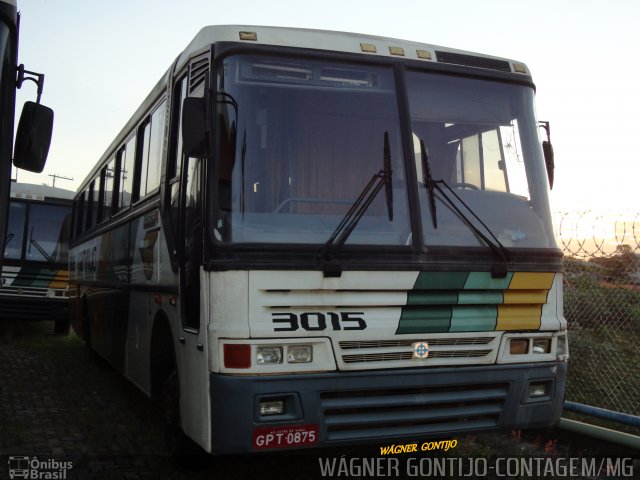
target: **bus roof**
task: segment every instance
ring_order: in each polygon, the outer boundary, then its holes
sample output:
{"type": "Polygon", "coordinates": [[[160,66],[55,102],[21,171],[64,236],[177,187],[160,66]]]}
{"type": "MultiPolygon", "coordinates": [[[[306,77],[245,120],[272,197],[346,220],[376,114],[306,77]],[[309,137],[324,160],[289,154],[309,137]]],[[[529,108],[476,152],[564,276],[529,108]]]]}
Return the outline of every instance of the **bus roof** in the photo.
{"type": "Polygon", "coordinates": [[[46,199],[67,199],[72,200],[76,192],[42,184],[38,185],[39,184],[19,183],[12,180],[10,197],[15,198],[29,200],[43,201],[46,199]]]}
{"type": "Polygon", "coordinates": [[[462,65],[470,67],[484,68],[519,74],[529,75],[529,71],[525,64],[513,60],[433,45],[398,39],[356,33],[284,27],[264,26],[222,25],[203,27],[178,58],[177,69],[185,65],[190,57],[217,42],[233,42],[302,48],[340,52],[373,55],[422,61],[462,65]]]}

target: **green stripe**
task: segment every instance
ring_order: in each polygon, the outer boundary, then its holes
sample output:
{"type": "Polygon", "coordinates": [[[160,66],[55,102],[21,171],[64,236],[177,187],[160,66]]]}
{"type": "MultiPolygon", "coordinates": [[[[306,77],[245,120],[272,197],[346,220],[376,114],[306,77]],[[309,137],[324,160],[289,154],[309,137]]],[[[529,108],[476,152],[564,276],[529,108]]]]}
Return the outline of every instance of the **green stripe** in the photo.
{"type": "Polygon", "coordinates": [[[12,285],[16,287],[31,287],[48,288],[50,284],[57,274],[58,270],[52,270],[47,268],[23,267],[18,273],[12,285]]]}
{"type": "Polygon", "coordinates": [[[490,272],[469,272],[468,278],[463,288],[466,290],[479,290],[483,289],[494,290],[503,290],[508,288],[513,275],[512,271],[508,273],[505,278],[492,278],[492,277],[490,272]]]}
{"type": "Polygon", "coordinates": [[[473,291],[463,291],[458,294],[458,305],[497,305],[503,303],[503,294],[500,290],[496,292],[492,291],[483,291],[479,292],[473,291]]]}
{"type": "Polygon", "coordinates": [[[420,290],[435,289],[442,290],[459,290],[464,288],[469,272],[420,272],[417,278],[413,290],[420,290]]]}
{"type": "Polygon", "coordinates": [[[450,332],[456,332],[494,331],[497,320],[497,306],[475,306],[473,307],[457,307],[453,308],[450,332]]]}
{"type": "Polygon", "coordinates": [[[14,281],[13,286],[20,287],[31,287],[40,271],[40,268],[28,267],[21,268],[14,281]]]}
{"type": "Polygon", "coordinates": [[[57,270],[53,270],[46,268],[48,269],[41,269],[38,273],[36,277],[33,282],[32,287],[48,288],[53,280],[57,274],[57,270]]]}
{"type": "Polygon", "coordinates": [[[413,308],[405,308],[403,309],[396,334],[434,333],[441,333],[448,332],[450,327],[452,312],[451,307],[413,308]]]}
{"type": "Polygon", "coordinates": [[[407,305],[455,305],[458,301],[458,294],[454,292],[436,292],[414,291],[408,292],[407,305]]]}

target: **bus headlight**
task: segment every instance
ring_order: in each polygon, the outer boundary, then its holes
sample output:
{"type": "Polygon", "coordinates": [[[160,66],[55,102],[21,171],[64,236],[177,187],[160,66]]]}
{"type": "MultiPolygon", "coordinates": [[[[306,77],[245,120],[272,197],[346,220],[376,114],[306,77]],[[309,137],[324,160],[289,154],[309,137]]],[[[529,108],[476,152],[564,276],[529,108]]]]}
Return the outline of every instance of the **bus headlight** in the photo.
{"type": "Polygon", "coordinates": [[[310,363],[313,359],[313,349],[311,345],[292,345],[287,347],[287,363],[310,363]]]}
{"type": "Polygon", "coordinates": [[[282,363],[282,354],[283,350],[281,346],[258,346],[256,350],[256,363],[259,365],[271,365],[278,364],[282,363]]]}
{"type": "Polygon", "coordinates": [[[505,333],[502,340],[497,359],[497,363],[501,364],[508,363],[542,362],[549,361],[562,361],[566,360],[568,347],[566,330],[559,332],[541,332],[519,333],[505,333]]]}
{"type": "Polygon", "coordinates": [[[244,375],[261,374],[269,375],[274,374],[331,371],[336,370],[335,356],[329,338],[271,339],[221,339],[218,342],[223,361],[217,364],[213,363],[211,370],[215,372],[240,374],[244,375]]]}
{"type": "Polygon", "coordinates": [[[551,349],[551,341],[550,337],[545,339],[533,339],[533,344],[532,353],[537,354],[546,354],[550,353],[551,349]]]}

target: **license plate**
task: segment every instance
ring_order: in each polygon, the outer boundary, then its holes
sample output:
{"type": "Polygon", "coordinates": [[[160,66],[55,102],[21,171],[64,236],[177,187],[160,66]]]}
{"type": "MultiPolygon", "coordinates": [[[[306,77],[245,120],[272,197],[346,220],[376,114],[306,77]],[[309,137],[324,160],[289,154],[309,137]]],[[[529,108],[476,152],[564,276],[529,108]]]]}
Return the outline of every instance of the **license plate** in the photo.
{"type": "Polygon", "coordinates": [[[293,447],[315,445],[318,441],[318,436],[319,428],[317,424],[309,425],[272,427],[259,428],[253,431],[253,449],[269,449],[293,447]]]}

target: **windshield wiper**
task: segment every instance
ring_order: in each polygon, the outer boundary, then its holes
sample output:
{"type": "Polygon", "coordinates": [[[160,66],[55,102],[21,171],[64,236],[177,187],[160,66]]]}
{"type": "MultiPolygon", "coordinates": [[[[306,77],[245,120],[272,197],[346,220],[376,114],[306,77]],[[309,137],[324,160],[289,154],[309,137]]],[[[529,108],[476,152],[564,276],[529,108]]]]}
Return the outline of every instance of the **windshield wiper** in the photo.
{"type": "Polygon", "coordinates": [[[34,245],[39,252],[52,267],[54,268],[57,266],[55,261],[46,251],[35,239],[30,239],[30,243],[34,245]]]}
{"type": "Polygon", "coordinates": [[[420,138],[421,158],[422,164],[423,182],[430,197],[428,197],[431,216],[434,229],[437,229],[437,218],[434,187],[435,189],[435,183],[432,177],[428,155],[423,140],[420,138]]]}
{"type": "Polygon", "coordinates": [[[33,226],[30,231],[29,240],[29,248],[28,253],[30,253],[31,249],[30,245],[35,246],[38,251],[53,268],[57,266],[55,261],[37,241],[37,240],[33,239],[33,226]]]}
{"type": "MultiPolygon", "coordinates": [[[[350,235],[375,199],[380,190],[385,186],[385,194],[389,221],[393,221],[393,199],[392,180],[391,159],[389,143],[389,136],[386,130],[384,136],[383,163],[383,168],[373,175],[358,197],[353,203],[325,244],[321,253],[322,258],[326,261],[331,259],[332,255],[341,248],[346,242],[350,235]]],[[[337,273],[333,270],[330,271],[325,264],[325,274],[330,273],[337,273]]]]}
{"type": "Polygon", "coordinates": [[[491,248],[492,251],[504,261],[508,263],[511,262],[511,256],[508,250],[499,240],[491,230],[466,203],[454,191],[443,179],[432,181],[434,189],[437,190],[441,197],[441,201],[446,204],[459,216],[472,232],[491,248]],[[483,233],[455,203],[448,194],[447,189],[457,200],[480,224],[488,234],[483,233]],[[447,190],[442,189],[443,185],[447,190]]]}
{"type": "Polygon", "coordinates": [[[15,236],[15,234],[11,232],[7,234],[5,238],[4,247],[6,250],[6,247],[9,243],[15,236]]]}

